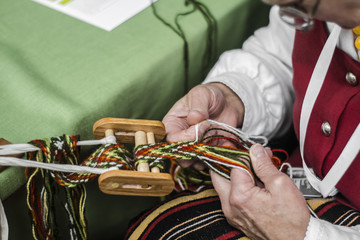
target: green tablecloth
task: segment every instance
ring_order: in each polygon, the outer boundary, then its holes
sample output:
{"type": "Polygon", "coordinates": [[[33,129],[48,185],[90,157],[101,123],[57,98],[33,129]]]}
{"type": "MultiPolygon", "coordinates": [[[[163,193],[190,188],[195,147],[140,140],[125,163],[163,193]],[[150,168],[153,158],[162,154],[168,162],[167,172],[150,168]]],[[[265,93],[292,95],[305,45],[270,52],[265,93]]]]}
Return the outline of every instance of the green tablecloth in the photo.
{"type": "MultiPolygon", "coordinates": [[[[145,10],[110,32],[98,28],[29,0],[1,0],[0,5],[0,136],[14,143],[22,143],[33,139],[56,136],[64,134],[80,134],[82,139],[92,139],[92,125],[96,120],[105,117],[156,119],[160,120],[177,99],[184,94],[183,43],[181,39],[154,16],[150,8],[145,10]]],[[[218,53],[241,46],[242,42],[256,28],[266,23],[268,8],[258,0],[208,0],[203,1],[217,20],[218,28],[218,53]]],[[[89,192],[88,211],[90,238],[96,239],[106,232],[111,239],[122,234],[130,217],[154,203],[155,199],[129,197],[107,196],[100,192],[96,189],[89,192]],[[129,202],[135,202],[139,205],[128,208],[129,202]],[[104,211],[109,208],[112,213],[111,216],[104,211]]],[[[200,68],[206,40],[206,22],[198,12],[179,19],[189,41],[190,53],[190,72],[189,87],[194,86],[202,81],[200,68]]],[[[10,224],[10,239],[28,239],[21,237],[19,217],[28,215],[24,206],[19,207],[14,203],[25,204],[23,190],[4,202],[10,224]]],[[[5,199],[24,183],[23,169],[11,168],[0,174],[0,198],[5,199]]],[[[176,14],[187,9],[182,0],[159,0],[156,4],[158,13],[172,23],[176,14]]]]}

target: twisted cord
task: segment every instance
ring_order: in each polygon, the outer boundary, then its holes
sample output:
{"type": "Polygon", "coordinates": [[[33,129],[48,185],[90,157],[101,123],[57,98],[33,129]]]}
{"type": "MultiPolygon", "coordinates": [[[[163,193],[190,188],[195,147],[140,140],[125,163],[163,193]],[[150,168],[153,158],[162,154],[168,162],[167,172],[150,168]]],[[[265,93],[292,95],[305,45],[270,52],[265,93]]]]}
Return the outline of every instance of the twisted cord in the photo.
{"type": "Polygon", "coordinates": [[[188,92],[189,86],[189,69],[190,65],[189,56],[189,44],[185,33],[179,22],[181,17],[192,14],[198,10],[207,23],[206,43],[205,50],[202,61],[201,75],[204,79],[207,73],[215,62],[217,54],[217,25],[216,20],[209,10],[205,5],[201,3],[196,0],[185,0],[185,6],[191,5],[193,7],[191,9],[185,12],[179,13],[175,16],[174,20],[174,24],[172,24],[159,15],[153,0],[151,0],[151,7],[153,11],[154,16],[175,33],[182,39],[183,43],[183,50],[184,72],[185,77],[184,82],[184,93],[188,92]]]}

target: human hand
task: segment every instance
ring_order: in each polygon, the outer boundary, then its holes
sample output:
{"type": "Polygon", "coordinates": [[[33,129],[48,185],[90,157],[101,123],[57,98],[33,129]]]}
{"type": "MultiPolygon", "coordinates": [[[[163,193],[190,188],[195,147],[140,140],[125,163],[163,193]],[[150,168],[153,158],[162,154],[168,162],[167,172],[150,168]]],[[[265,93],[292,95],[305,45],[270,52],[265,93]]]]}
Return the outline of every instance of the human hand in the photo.
{"type": "Polygon", "coordinates": [[[223,212],[229,224],[242,231],[251,239],[274,239],[279,240],[286,239],[304,239],[308,223],[310,219],[310,214],[303,196],[289,177],[277,169],[271,162],[271,151],[266,151],[261,145],[257,144],[250,148],[250,156],[256,176],[263,182],[263,188],[255,185],[253,179],[244,170],[233,168],[231,172],[231,182],[211,171],[213,184],[220,198],[223,212]]]}
{"type": "MultiPolygon", "coordinates": [[[[171,142],[182,141],[190,141],[196,139],[195,125],[209,119],[215,120],[236,127],[242,125],[244,113],[244,107],[242,102],[234,92],[226,86],[220,83],[209,83],[207,84],[199,85],[195,87],[186,95],[177,102],[173,106],[164,118],[163,122],[165,126],[167,137],[167,141],[171,142]]],[[[192,165],[199,170],[203,170],[203,164],[186,161],[181,161],[180,159],[179,164],[183,167],[188,167],[192,165]]],[[[209,127],[208,123],[205,122],[200,125],[199,130],[200,135],[209,127]]]]}

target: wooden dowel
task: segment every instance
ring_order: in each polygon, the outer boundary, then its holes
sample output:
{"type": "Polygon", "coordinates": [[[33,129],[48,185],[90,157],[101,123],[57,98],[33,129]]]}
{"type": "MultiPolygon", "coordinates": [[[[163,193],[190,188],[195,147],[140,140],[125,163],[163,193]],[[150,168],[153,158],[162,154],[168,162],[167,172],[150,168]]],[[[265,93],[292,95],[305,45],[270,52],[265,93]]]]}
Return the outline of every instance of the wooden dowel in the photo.
{"type": "Polygon", "coordinates": [[[105,137],[112,136],[114,136],[114,130],[112,129],[107,129],[105,132],[105,137]]]}
{"type": "Polygon", "coordinates": [[[147,140],[146,133],[143,131],[138,131],[136,132],[135,133],[135,147],[136,147],[143,144],[147,144],[147,140]]]}
{"type": "MultiPolygon", "coordinates": [[[[153,132],[147,132],[147,143],[150,144],[154,144],[155,142],[155,136],[153,132]]],[[[158,173],[160,173],[160,169],[157,167],[153,167],[152,169],[151,167],[151,172],[158,173]]]]}
{"type": "MultiPolygon", "coordinates": [[[[139,131],[135,132],[135,147],[142,144],[147,144],[147,137],[145,132],[143,131],[139,131]]],[[[150,172],[149,165],[148,163],[142,162],[143,163],[139,163],[137,167],[137,171],[144,172],[150,172]]]]}
{"type": "Polygon", "coordinates": [[[155,142],[155,136],[153,132],[147,132],[147,143],[150,144],[154,144],[155,142]]]}

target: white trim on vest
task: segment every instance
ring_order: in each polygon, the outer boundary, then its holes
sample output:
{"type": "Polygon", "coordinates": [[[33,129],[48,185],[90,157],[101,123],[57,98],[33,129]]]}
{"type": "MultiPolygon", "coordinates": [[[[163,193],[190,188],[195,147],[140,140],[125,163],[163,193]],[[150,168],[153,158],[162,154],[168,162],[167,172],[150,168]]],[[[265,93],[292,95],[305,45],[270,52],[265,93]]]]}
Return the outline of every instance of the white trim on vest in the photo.
{"type": "Polygon", "coordinates": [[[302,106],[300,118],[299,137],[299,142],[304,171],[308,180],[313,187],[325,197],[336,195],[338,191],[335,187],[336,185],[349,167],[356,157],[360,150],[360,122],[359,124],[348,142],[337,160],[323,180],[320,179],[314,174],[310,170],[307,166],[304,159],[304,145],[309,119],[315,102],[322,86],[327,73],[340,35],[341,29],[337,24],[332,31],[328,39],[325,44],[315,67],[305,94],[302,106]]]}

